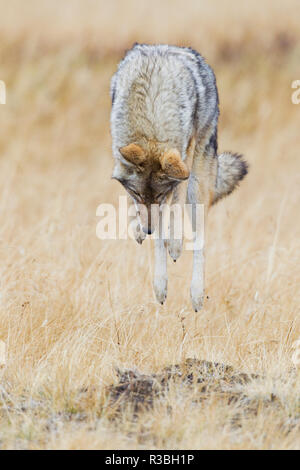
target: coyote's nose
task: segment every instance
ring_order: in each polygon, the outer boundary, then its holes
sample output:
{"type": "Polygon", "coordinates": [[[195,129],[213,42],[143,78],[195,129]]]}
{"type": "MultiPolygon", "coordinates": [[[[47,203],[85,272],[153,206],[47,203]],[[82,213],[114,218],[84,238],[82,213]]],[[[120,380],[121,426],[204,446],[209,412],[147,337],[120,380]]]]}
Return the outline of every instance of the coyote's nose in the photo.
{"type": "Polygon", "coordinates": [[[151,235],[153,232],[152,228],[147,227],[143,227],[143,232],[146,234],[151,235]]]}

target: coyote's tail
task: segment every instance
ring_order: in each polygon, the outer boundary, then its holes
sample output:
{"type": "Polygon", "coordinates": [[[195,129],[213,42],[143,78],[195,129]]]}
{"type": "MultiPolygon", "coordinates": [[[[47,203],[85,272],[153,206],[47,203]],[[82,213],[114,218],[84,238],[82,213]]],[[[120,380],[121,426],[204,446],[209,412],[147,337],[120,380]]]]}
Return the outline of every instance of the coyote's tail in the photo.
{"type": "Polygon", "coordinates": [[[217,175],[215,193],[213,201],[213,204],[225,196],[229,195],[238,185],[241,180],[245,177],[248,172],[248,164],[243,160],[242,156],[237,154],[233,154],[229,152],[225,152],[217,156],[218,160],[217,175]]]}

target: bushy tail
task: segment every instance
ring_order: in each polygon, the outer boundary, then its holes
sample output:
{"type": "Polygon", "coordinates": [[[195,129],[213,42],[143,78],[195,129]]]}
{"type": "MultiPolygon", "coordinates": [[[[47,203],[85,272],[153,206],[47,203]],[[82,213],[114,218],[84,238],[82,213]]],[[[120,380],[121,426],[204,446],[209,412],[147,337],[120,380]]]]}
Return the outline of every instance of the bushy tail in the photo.
{"type": "Polygon", "coordinates": [[[240,181],[245,177],[248,172],[248,164],[243,160],[242,156],[237,154],[233,154],[229,152],[226,152],[218,155],[218,165],[216,185],[215,191],[215,195],[213,200],[213,204],[225,196],[229,195],[239,184],[240,181]]]}

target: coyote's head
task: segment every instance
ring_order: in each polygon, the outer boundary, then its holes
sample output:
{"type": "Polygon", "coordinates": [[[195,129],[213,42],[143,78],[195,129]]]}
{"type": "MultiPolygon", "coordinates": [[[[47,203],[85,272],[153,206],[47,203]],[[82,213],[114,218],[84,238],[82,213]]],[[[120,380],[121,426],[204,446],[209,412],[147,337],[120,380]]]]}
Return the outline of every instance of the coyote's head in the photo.
{"type": "Polygon", "coordinates": [[[141,223],[144,233],[151,234],[154,230],[154,221],[151,221],[151,205],[155,204],[159,206],[164,203],[168,196],[179,183],[189,177],[189,172],[177,149],[161,149],[155,148],[149,149],[145,149],[134,143],[132,143],[119,149],[122,158],[116,160],[116,164],[113,173],[112,178],[116,179],[122,184],[133,199],[140,214],[141,223]]]}

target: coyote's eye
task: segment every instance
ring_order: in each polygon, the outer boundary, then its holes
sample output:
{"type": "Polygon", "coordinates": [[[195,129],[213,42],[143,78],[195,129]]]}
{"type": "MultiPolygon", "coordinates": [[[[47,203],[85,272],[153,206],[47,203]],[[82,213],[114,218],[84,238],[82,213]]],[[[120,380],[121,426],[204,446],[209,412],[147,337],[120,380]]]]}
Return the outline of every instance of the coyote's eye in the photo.
{"type": "Polygon", "coordinates": [[[165,196],[165,192],[163,192],[159,193],[156,197],[157,200],[158,198],[158,200],[164,197],[165,196]]]}
{"type": "Polygon", "coordinates": [[[134,190],[130,188],[128,188],[129,190],[135,198],[139,201],[141,200],[141,196],[134,190]]]}
{"type": "Polygon", "coordinates": [[[167,186],[169,187],[165,187],[163,191],[162,191],[158,194],[157,194],[156,198],[157,200],[161,200],[165,198],[173,188],[175,186],[171,185],[167,186]]]}

